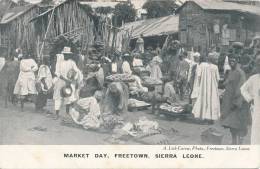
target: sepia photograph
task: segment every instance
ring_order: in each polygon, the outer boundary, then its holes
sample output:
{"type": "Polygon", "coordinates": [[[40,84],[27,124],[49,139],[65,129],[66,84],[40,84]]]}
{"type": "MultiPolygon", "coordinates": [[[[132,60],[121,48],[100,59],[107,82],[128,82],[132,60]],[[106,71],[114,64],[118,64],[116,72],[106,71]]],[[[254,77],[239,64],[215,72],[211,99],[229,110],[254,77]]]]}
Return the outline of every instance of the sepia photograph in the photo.
{"type": "Polygon", "coordinates": [[[260,0],[254,0],[0,0],[0,145],[260,145],[260,0]]]}

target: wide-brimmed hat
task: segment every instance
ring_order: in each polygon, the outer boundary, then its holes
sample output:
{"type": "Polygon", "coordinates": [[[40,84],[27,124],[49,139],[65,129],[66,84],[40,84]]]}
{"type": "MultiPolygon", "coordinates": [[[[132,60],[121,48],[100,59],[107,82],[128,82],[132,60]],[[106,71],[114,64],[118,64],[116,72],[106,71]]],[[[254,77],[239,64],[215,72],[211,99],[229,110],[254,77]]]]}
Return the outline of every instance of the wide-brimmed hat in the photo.
{"type": "Polygon", "coordinates": [[[69,47],[64,47],[62,52],[60,53],[65,54],[74,54],[71,52],[71,48],[69,47]]]}

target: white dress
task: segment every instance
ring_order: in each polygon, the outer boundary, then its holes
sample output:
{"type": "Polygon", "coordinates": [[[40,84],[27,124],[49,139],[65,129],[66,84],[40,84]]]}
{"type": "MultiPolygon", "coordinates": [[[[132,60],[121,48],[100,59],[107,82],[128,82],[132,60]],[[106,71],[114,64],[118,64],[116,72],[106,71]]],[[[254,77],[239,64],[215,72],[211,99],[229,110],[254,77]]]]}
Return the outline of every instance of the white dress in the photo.
{"type": "Polygon", "coordinates": [[[254,104],[252,114],[252,121],[251,140],[251,144],[253,145],[257,144],[258,146],[260,143],[260,135],[259,131],[260,127],[260,74],[257,74],[252,76],[242,85],[241,89],[241,93],[245,99],[245,100],[249,102],[253,100],[254,102],[254,104]]]}
{"type": "Polygon", "coordinates": [[[198,96],[194,106],[192,112],[196,118],[211,120],[218,120],[220,116],[220,103],[218,91],[218,87],[219,75],[218,68],[216,65],[207,63],[201,63],[200,66],[200,72],[199,76],[201,77],[198,96]]]}
{"type": "Polygon", "coordinates": [[[35,85],[36,82],[35,77],[35,73],[38,69],[38,67],[36,63],[33,59],[22,59],[20,63],[20,71],[14,90],[14,94],[25,96],[29,94],[37,94],[36,88],[35,85]]]}

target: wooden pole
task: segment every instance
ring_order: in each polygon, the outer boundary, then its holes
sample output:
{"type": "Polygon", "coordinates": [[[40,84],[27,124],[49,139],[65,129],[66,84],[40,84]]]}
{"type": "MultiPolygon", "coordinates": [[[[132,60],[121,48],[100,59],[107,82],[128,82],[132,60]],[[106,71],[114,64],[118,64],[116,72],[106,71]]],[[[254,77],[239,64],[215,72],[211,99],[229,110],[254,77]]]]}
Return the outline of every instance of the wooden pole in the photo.
{"type": "Polygon", "coordinates": [[[51,23],[54,13],[56,6],[54,6],[52,10],[52,11],[49,23],[48,24],[47,28],[43,41],[40,51],[40,56],[39,57],[42,61],[42,54],[44,46],[45,40],[46,40],[48,31],[51,24],[51,23]]]}

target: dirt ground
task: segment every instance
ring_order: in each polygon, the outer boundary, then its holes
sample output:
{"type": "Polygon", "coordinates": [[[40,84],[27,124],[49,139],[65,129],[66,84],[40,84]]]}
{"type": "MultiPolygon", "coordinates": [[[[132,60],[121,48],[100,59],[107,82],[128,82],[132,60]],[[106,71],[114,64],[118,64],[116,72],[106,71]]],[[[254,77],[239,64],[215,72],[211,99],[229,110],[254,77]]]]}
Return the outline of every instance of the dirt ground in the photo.
{"type": "MultiPolygon", "coordinates": [[[[79,127],[65,125],[62,123],[62,119],[69,118],[63,110],[61,114],[63,117],[58,120],[54,120],[43,113],[36,113],[32,104],[31,103],[25,104],[25,111],[21,113],[19,106],[14,107],[9,105],[9,108],[4,108],[2,100],[0,103],[0,144],[5,145],[9,144],[14,145],[100,145],[111,144],[109,140],[111,137],[111,133],[93,131],[89,131],[79,127]]],[[[202,144],[201,139],[201,132],[213,126],[224,134],[222,144],[230,144],[231,140],[231,137],[228,130],[221,127],[218,121],[213,125],[204,125],[196,124],[188,120],[178,119],[171,119],[167,117],[149,114],[150,110],[149,109],[144,111],[139,111],[129,112],[128,115],[124,115],[125,121],[134,122],[138,120],[140,116],[145,116],[150,120],[157,121],[162,129],[171,129],[175,131],[169,138],[169,144],[202,144]]],[[[130,145],[137,144],[141,144],[141,143],[130,138],[118,144],[125,144],[130,145]]],[[[249,134],[245,138],[243,144],[249,144],[249,134]]],[[[47,107],[51,112],[53,106],[51,102],[49,102],[47,107]]]]}

